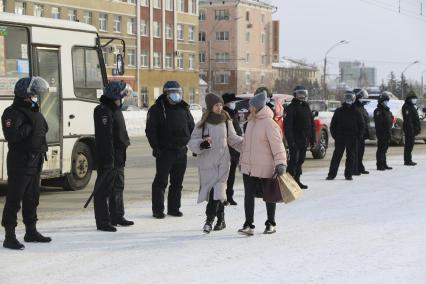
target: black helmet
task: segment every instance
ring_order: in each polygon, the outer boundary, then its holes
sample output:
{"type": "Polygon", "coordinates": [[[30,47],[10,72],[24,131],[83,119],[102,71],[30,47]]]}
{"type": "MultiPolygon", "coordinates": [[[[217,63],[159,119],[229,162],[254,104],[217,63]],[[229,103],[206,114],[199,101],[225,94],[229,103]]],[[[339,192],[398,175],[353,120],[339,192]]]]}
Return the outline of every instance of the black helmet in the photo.
{"type": "Polygon", "coordinates": [[[308,91],[304,86],[298,85],[300,86],[296,86],[293,90],[293,96],[297,98],[300,98],[307,99],[308,95],[308,91]]]}
{"type": "Polygon", "coordinates": [[[104,91],[104,96],[112,100],[120,100],[127,96],[131,95],[133,91],[130,85],[125,83],[124,81],[111,81],[105,86],[104,91]]]}
{"type": "Polygon", "coordinates": [[[356,99],[356,97],[353,91],[352,91],[349,90],[345,92],[344,97],[344,103],[345,103],[350,105],[354,103],[356,99]]]}
{"type": "Polygon", "coordinates": [[[417,97],[416,93],[412,90],[409,90],[411,91],[407,94],[406,99],[417,99],[417,97]]]}
{"type": "Polygon", "coordinates": [[[265,92],[267,98],[272,98],[273,95],[272,94],[268,88],[263,86],[258,88],[257,88],[254,94],[255,95],[257,95],[263,92],[265,92]]]}
{"type": "Polygon", "coordinates": [[[14,92],[15,96],[21,98],[28,98],[32,96],[41,96],[47,94],[49,91],[49,85],[46,80],[41,77],[37,77],[35,76],[30,78],[28,77],[23,78],[19,79],[15,85],[14,92]]]}
{"type": "Polygon", "coordinates": [[[168,81],[164,84],[163,88],[163,92],[164,94],[168,94],[171,91],[176,91],[182,94],[182,89],[180,85],[177,81],[168,81]]]}
{"type": "Polygon", "coordinates": [[[357,88],[353,90],[354,95],[355,93],[356,99],[368,99],[369,94],[368,93],[365,89],[357,88]]]}
{"type": "Polygon", "coordinates": [[[379,96],[378,101],[379,103],[383,103],[385,101],[389,101],[391,96],[391,93],[387,91],[382,92],[379,96]]]}

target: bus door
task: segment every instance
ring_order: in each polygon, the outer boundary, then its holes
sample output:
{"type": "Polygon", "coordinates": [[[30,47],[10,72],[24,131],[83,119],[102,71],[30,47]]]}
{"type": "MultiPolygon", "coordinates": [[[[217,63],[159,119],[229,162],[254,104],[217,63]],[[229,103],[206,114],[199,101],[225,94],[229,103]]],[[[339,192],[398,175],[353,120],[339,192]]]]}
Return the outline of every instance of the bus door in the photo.
{"type": "Polygon", "coordinates": [[[61,149],[62,143],[62,106],[60,61],[60,49],[55,47],[47,47],[37,46],[33,48],[34,60],[34,69],[33,75],[43,77],[50,85],[49,93],[40,98],[39,97],[40,103],[41,111],[47,121],[49,129],[47,135],[47,141],[49,146],[49,150],[47,154],[48,161],[44,163],[43,172],[43,177],[58,176],[58,172],[61,173],[61,157],[62,153],[61,149]]]}

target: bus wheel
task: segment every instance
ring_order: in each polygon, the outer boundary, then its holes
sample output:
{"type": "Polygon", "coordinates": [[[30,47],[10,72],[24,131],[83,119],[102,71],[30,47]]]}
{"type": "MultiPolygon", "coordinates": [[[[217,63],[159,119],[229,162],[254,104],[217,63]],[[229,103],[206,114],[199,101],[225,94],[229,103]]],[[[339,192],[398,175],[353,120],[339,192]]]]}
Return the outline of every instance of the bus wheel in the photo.
{"type": "Polygon", "coordinates": [[[71,169],[71,173],[67,174],[65,178],[65,189],[74,191],[83,189],[89,182],[91,178],[94,163],[93,159],[93,155],[88,145],[79,141],[75,146],[73,152],[71,169]]]}

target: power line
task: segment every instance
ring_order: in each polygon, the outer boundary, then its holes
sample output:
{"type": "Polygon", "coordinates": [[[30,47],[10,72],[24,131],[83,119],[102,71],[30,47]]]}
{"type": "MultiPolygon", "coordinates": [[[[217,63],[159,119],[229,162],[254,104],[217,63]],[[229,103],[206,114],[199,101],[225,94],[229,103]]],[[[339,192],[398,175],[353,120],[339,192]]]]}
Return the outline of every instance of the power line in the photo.
{"type": "Polygon", "coordinates": [[[360,1],[370,5],[374,6],[396,13],[403,15],[408,16],[412,19],[418,20],[421,21],[426,22],[426,17],[424,17],[423,12],[423,2],[418,2],[419,6],[418,5],[418,10],[409,9],[402,6],[400,1],[397,2],[399,3],[394,2],[395,5],[385,2],[378,0],[358,0],[360,1]]]}

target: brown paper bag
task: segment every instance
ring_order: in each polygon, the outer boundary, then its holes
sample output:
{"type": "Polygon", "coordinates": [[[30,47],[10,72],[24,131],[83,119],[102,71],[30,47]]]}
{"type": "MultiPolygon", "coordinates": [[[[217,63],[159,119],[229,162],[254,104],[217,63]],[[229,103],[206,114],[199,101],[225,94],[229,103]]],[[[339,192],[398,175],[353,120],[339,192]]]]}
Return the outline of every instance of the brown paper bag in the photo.
{"type": "Polygon", "coordinates": [[[299,198],[303,193],[303,192],[299,186],[290,174],[287,173],[283,175],[278,177],[278,181],[279,179],[281,193],[284,203],[289,203],[299,198]]]}

